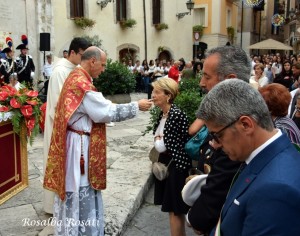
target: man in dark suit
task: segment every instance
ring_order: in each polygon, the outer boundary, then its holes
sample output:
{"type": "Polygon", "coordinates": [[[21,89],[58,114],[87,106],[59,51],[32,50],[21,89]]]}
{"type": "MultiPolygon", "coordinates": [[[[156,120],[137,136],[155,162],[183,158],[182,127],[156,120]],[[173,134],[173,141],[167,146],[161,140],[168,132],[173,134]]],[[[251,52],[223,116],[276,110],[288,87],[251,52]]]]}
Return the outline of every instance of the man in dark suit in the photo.
{"type": "Polygon", "coordinates": [[[24,80],[26,82],[27,86],[29,86],[31,89],[33,85],[33,79],[31,75],[33,74],[35,70],[35,66],[32,57],[29,55],[27,55],[28,49],[26,45],[24,44],[19,44],[16,49],[19,49],[21,52],[20,56],[17,58],[16,59],[17,67],[18,79],[21,84],[24,80]]]}
{"type": "MultiPolygon", "coordinates": [[[[206,183],[201,189],[201,194],[192,207],[191,207],[187,216],[187,220],[197,234],[209,233],[217,223],[223,205],[232,180],[240,165],[241,162],[231,161],[222,149],[214,148],[209,144],[214,144],[212,138],[208,137],[205,141],[200,150],[200,158],[198,166],[200,170],[208,175],[206,183]]],[[[237,78],[246,82],[248,82],[250,77],[251,67],[250,59],[245,52],[241,48],[232,46],[214,48],[207,52],[203,67],[203,74],[199,84],[204,92],[209,91],[220,82],[226,79],[237,78]]],[[[199,119],[197,119],[191,126],[189,130],[190,134],[195,134],[204,123],[199,119]]]]}
{"type": "Polygon", "coordinates": [[[300,173],[299,169],[300,163],[300,155],[287,137],[279,129],[275,129],[267,106],[257,90],[253,88],[248,84],[237,79],[223,81],[216,86],[204,97],[196,116],[204,121],[215,141],[222,150],[228,155],[231,160],[243,162],[242,167],[234,178],[222,210],[220,220],[215,230],[210,233],[213,235],[231,236],[236,235],[300,235],[300,173]]]}
{"type": "Polygon", "coordinates": [[[2,78],[2,76],[4,77],[4,81],[7,85],[9,82],[9,78],[11,74],[15,72],[16,68],[15,62],[13,58],[14,53],[10,47],[5,47],[7,48],[3,49],[1,53],[5,53],[6,54],[6,58],[2,58],[0,59],[1,61],[0,72],[2,78]]]}

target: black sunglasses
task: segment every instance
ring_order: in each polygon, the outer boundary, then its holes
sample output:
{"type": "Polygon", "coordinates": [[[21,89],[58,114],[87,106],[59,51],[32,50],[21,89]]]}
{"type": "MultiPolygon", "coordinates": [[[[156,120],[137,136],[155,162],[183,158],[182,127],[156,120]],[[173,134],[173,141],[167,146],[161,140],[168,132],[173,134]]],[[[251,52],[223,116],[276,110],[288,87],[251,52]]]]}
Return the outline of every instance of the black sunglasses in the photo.
{"type": "Polygon", "coordinates": [[[224,127],[220,130],[216,132],[209,132],[210,137],[215,140],[219,145],[220,143],[221,133],[228,128],[237,122],[240,118],[239,116],[239,118],[230,123],[224,127]]]}

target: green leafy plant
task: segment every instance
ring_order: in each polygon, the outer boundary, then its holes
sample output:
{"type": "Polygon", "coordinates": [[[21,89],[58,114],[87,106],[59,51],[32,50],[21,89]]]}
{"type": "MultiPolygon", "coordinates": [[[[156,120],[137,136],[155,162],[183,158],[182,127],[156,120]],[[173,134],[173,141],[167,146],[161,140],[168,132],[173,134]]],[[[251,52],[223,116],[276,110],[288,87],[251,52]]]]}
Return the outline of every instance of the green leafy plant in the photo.
{"type": "Polygon", "coordinates": [[[203,33],[203,29],[204,29],[203,25],[194,25],[193,28],[193,32],[198,32],[202,34],[203,33]]]}
{"type": "Polygon", "coordinates": [[[167,30],[169,28],[168,25],[169,24],[163,23],[158,23],[160,24],[156,24],[155,27],[158,31],[163,30],[167,30]]]}
{"type": "Polygon", "coordinates": [[[153,107],[149,110],[150,114],[150,119],[148,125],[146,126],[146,130],[142,133],[144,134],[152,132],[154,130],[154,126],[157,121],[157,120],[159,117],[159,115],[161,111],[159,107],[155,106],[153,107]]]}
{"type": "Polygon", "coordinates": [[[92,28],[95,24],[96,22],[94,20],[84,17],[79,17],[74,19],[74,23],[79,27],[84,30],[84,29],[88,28],[92,28]]]}
{"type": "Polygon", "coordinates": [[[135,77],[133,73],[124,65],[118,61],[112,62],[112,60],[108,58],[107,63],[106,70],[96,79],[93,82],[97,89],[105,95],[124,94],[128,94],[134,91],[136,83],[135,77]]]}
{"type": "Polygon", "coordinates": [[[135,19],[128,19],[124,20],[121,20],[120,23],[121,27],[124,28],[133,28],[137,23],[135,19]]]}
{"type": "Polygon", "coordinates": [[[235,35],[235,31],[234,27],[230,26],[228,27],[227,28],[227,32],[228,38],[232,43],[235,35]]]}
{"type": "Polygon", "coordinates": [[[190,124],[196,119],[196,115],[195,114],[201,102],[202,99],[201,94],[195,91],[183,91],[185,92],[181,92],[179,96],[177,96],[174,102],[180,109],[186,113],[188,120],[190,124]]]}
{"type": "MultiPolygon", "coordinates": [[[[195,78],[193,79],[182,79],[180,82],[179,87],[179,91],[180,91],[174,102],[175,105],[179,108],[186,113],[188,120],[190,124],[196,119],[196,114],[195,114],[201,102],[203,97],[199,85],[200,78],[195,78]]],[[[159,115],[161,111],[159,107],[154,107],[150,109],[150,118],[149,123],[146,127],[144,134],[153,131],[155,123],[159,117],[159,115]]]]}
{"type": "Polygon", "coordinates": [[[165,50],[163,46],[159,46],[158,49],[158,51],[159,53],[164,51],[165,50]]]}
{"type": "Polygon", "coordinates": [[[104,41],[100,39],[98,35],[91,36],[85,35],[81,36],[84,38],[90,43],[94,46],[101,48],[102,44],[102,41],[104,41]]]}

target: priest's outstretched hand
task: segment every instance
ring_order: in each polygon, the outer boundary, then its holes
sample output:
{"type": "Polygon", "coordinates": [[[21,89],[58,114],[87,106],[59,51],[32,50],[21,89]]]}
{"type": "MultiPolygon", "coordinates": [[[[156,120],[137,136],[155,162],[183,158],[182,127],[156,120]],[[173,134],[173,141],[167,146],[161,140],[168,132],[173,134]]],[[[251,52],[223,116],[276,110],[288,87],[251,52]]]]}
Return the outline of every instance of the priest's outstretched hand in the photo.
{"type": "Polygon", "coordinates": [[[151,107],[153,105],[152,100],[146,99],[142,99],[138,101],[138,105],[140,110],[143,111],[148,111],[151,107]]]}

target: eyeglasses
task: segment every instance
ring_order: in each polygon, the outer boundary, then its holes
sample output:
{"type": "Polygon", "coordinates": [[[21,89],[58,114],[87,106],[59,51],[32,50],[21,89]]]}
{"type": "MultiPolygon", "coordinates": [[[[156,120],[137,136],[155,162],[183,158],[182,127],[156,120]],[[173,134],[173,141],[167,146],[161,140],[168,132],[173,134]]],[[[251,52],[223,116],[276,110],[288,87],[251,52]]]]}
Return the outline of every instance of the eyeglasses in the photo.
{"type": "Polygon", "coordinates": [[[209,134],[211,137],[213,139],[218,143],[220,144],[221,133],[228,128],[237,122],[240,118],[239,116],[239,118],[230,123],[224,127],[220,130],[216,132],[210,132],[209,134]]]}
{"type": "Polygon", "coordinates": [[[300,112],[300,107],[297,107],[295,108],[297,112],[300,112]]]}

